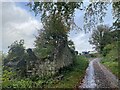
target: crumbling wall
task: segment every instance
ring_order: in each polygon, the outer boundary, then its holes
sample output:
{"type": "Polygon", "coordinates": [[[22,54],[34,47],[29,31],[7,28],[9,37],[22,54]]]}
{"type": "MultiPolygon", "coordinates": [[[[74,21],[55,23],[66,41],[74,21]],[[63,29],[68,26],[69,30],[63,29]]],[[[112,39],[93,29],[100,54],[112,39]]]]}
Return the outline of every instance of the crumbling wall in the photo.
{"type": "Polygon", "coordinates": [[[64,67],[66,67],[73,63],[73,56],[68,46],[66,45],[60,49],[63,51],[60,51],[61,53],[58,52],[55,59],[54,57],[53,60],[46,59],[42,61],[41,60],[37,60],[34,66],[35,66],[32,71],[32,75],[37,75],[41,77],[44,76],[51,76],[58,72],[59,70],[60,69],[64,67]]]}

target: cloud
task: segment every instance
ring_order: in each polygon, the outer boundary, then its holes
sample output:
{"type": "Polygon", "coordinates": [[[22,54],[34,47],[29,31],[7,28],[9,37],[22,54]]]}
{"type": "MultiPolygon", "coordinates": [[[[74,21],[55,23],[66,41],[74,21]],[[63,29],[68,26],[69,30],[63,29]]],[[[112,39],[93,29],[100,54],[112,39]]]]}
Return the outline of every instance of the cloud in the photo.
{"type": "Polygon", "coordinates": [[[91,37],[91,33],[84,33],[84,31],[81,31],[76,33],[76,31],[72,31],[69,36],[69,39],[73,41],[74,42],[76,51],[78,51],[80,53],[83,51],[92,51],[93,50],[92,47],[94,46],[90,45],[89,41],[88,43],[89,40],[90,35],[91,37]]]}
{"type": "Polygon", "coordinates": [[[76,10],[75,13],[75,21],[76,25],[77,25],[83,30],[81,31],[76,30],[70,31],[69,38],[68,39],[72,40],[74,42],[76,51],[78,51],[80,53],[83,51],[91,51],[94,49],[92,48],[93,46],[89,44],[91,43],[88,42],[91,35],[91,32],[87,33],[86,34],[83,28],[84,24],[84,12],[80,10],[76,10]]]}
{"type": "Polygon", "coordinates": [[[33,48],[34,46],[33,44],[35,39],[34,34],[36,34],[38,29],[42,28],[42,24],[37,20],[29,13],[24,9],[18,6],[13,2],[3,2],[2,5],[2,31],[0,31],[1,32],[2,32],[3,37],[2,39],[3,45],[2,49],[3,47],[3,51],[7,51],[8,49],[7,47],[10,45],[16,40],[24,39],[25,41],[25,47],[28,48],[33,48]]]}

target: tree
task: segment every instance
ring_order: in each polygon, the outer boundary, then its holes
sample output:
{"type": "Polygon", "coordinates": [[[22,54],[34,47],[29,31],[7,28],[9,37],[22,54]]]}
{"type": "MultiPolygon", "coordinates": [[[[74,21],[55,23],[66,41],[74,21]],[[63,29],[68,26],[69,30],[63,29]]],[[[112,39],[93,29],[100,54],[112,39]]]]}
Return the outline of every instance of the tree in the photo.
{"type": "Polygon", "coordinates": [[[46,26],[44,26],[44,29],[39,31],[38,34],[38,36],[36,36],[35,45],[36,49],[35,47],[35,52],[38,57],[43,59],[46,58],[51,57],[51,56],[55,50],[56,49],[57,49],[64,44],[67,44],[67,31],[66,26],[65,28],[63,21],[62,23],[61,18],[56,15],[57,16],[52,17],[51,15],[51,20],[50,18],[48,22],[46,22],[46,26]]]}
{"type": "MultiPolygon", "coordinates": [[[[61,20],[67,28],[72,28],[71,27],[72,23],[73,25],[75,24],[74,21],[74,15],[75,9],[80,9],[80,7],[82,3],[82,1],[80,2],[69,2],[70,1],[68,0],[68,2],[58,2],[60,1],[58,0],[55,2],[41,2],[43,1],[39,2],[34,2],[34,0],[33,1],[28,3],[28,7],[29,5],[33,11],[34,11],[36,15],[39,14],[41,15],[41,20],[44,26],[45,25],[47,24],[45,22],[49,20],[49,16],[50,17],[52,16],[53,17],[57,15],[57,16],[61,18],[61,20]]],[[[67,29],[69,30],[71,29],[67,29]]]]}
{"type": "Polygon", "coordinates": [[[90,44],[91,44],[95,45],[95,49],[99,52],[102,53],[102,51],[105,46],[106,45],[110,43],[111,43],[111,37],[110,28],[108,26],[104,25],[98,25],[100,26],[96,26],[98,27],[94,30],[93,31],[91,39],[89,40],[90,44]]]}
{"type": "Polygon", "coordinates": [[[50,57],[50,55],[53,51],[55,46],[55,40],[53,39],[53,35],[49,35],[49,32],[48,34],[46,30],[39,30],[38,35],[37,37],[36,35],[35,45],[35,49],[34,49],[36,56],[40,59],[44,59],[50,57]]]}
{"type": "Polygon", "coordinates": [[[9,49],[7,59],[10,60],[14,60],[16,57],[18,61],[19,59],[24,57],[25,49],[24,45],[23,47],[24,43],[24,40],[23,40],[18,41],[20,42],[16,41],[9,46],[8,47],[9,49]]]}
{"type": "Polygon", "coordinates": [[[17,74],[19,74],[19,76],[25,76],[26,66],[26,58],[25,47],[23,46],[24,44],[24,40],[23,40],[18,41],[20,42],[16,41],[9,46],[7,47],[9,48],[8,55],[6,58],[7,62],[6,61],[7,66],[9,66],[14,70],[12,71],[17,71],[17,74]]]}
{"type": "Polygon", "coordinates": [[[60,47],[64,47],[67,42],[67,34],[71,29],[74,25],[75,27],[74,19],[74,15],[75,9],[80,9],[80,7],[82,3],[82,1],[78,3],[79,2],[58,2],[58,0],[55,2],[35,2],[33,1],[29,3],[28,4],[35,13],[36,15],[39,14],[41,15],[41,20],[43,25],[43,29],[41,33],[38,34],[40,35],[36,37],[35,46],[36,46],[35,51],[38,57],[41,58],[51,57],[52,53],[53,54],[52,52],[56,53],[62,51],[61,49],[63,49],[60,47]]]}

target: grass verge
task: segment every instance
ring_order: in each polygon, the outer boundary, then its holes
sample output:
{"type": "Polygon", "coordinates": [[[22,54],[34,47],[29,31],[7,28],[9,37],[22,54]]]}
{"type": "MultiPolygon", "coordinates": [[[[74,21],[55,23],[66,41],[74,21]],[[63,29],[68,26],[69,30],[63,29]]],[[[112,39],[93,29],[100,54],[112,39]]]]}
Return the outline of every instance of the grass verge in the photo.
{"type": "Polygon", "coordinates": [[[111,61],[106,61],[101,63],[105,66],[114,74],[120,79],[120,75],[118,73],[118,69],[119,71],[118,66],[118,62],[113,61],[115,62],[111,61]]]}
{"type": "Polygon", "coordinates": [[[118,57],[119,57],[117,44],[115,43],[111,43],[113,44],[108,44],[103,50],[103,56],[104,56],[101,62],[104,66],[105,66],[115,75],[120,79],[119,68],[118,61],[119,63],[118,57]]]}

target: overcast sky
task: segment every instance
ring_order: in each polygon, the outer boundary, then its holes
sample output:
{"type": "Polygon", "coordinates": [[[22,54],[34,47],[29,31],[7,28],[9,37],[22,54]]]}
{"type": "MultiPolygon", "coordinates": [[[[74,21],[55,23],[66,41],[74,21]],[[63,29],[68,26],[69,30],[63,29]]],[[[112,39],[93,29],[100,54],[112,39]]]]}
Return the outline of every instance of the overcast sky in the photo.
{"type": "MultiPolygon", "coordinates": [[[[8,46],[16,40],[24,39],[25,41],[25,47],[28,48],[34,48],[34,44],[35,36],[33,36],[37,34],[37,29],[43,28],[42,27],[42,25],[40,21],[39,16],[35,17],[33,12],[30,12],[28,7],[24,5],[27,3],[23,3],[17,2],[18,3],[12,2],[3,2],[2,5],[2,7],[0,7],[0,12],[2,9],[2,13],[1,11],[0,14],[2,18],[2,23],[0,23],[0,25],[3,27],[1,28],[0,26],[0,41],[2,44],[0,43],[0,51],[8,52],[8,46]]],[[[91,33],[89,33],[85,34],[84,31],[71,31],[69,37],[70,40],[71,38],[74,43],[77,51],[80,51],[78,52],[93,50],[91,45],[90,45],[88,41],[90,36],[91,36],[91,33]]],[[[75,23],[78,25],[83,26],[83,15],[82,11],[76,10],[75,15],[75,23]]],[[[111,6],[109,6],[109,9],[107,15],[105,19],[105,24],[113,25],[112,24],[112,17],[111,6]]],[[[87,5],[87,2],[86,3],[87,5]]]]}

